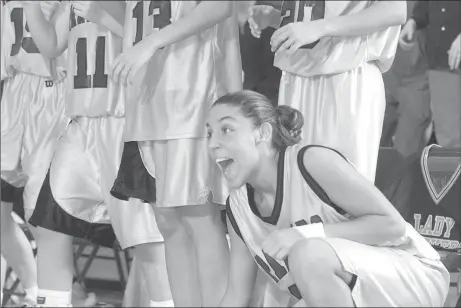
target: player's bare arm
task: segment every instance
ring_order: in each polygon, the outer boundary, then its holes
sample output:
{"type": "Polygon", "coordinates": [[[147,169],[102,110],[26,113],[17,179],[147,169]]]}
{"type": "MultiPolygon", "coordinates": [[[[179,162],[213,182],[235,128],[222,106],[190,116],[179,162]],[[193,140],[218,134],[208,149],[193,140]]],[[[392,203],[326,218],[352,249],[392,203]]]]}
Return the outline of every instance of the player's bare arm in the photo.
{"type": "Polygon", "coordinates": [[[230,30],[233,33],[230,35],[231,39],[226,40],[226,45],[224,49],[224,58],[223,62],[226,66],[226,72],[229,80],[227,92],[232,92],[239,91],[243,89],[243,83],[241,69],[241,63],[235,63],[235,59],[240,59],[240,55],[239,30],[237,20],[237,14],[233,14],[225,26],[230,26],[230,30]]]}
{"type": "Polygon", "coordinates": [[[226,292],[223,299],[220,304],[220,307],[248,307],[250,303],[252,296],[256,279],[257,266],[244,241],[237,235],[230,222],[227,218],[227,222],[231,244],[230,266],[228,282],[226,292]]]}
{"type": "Polygon", "coordinates": [[[76,15],[85,18],[91,22],[99,24],[104,26],[110,31],[119,37],[123,37],[124,31],[124,19],[125,9],[126,3],[122,1],[71,1],[72,7],[76,15]]]}
{"type": "Polygon", "coordinates": [[[406,2],[402,1],[379,1],[367,8],[355,14],[346,15],[325,19],[320,19],[308,22],[301,22],[291,23],[275,31],[271,39],[272,51],[288,51],[291,55],[302,46],[316,41],[323,37],[348,37],[368,35],[378,31],[384,30],[390,27],[402,25],[406,22],[407,12],[406,2]]]}
{"type": "Polygon", "coordinates": [[[282,16],[281,15],[281,11],[277,10],[273,7],[268,5],[253,5],[248,10],[248,14],[249,16],[248,21],[251,32],[254,37],[259,38],[261,35],[261,31],[268,27],[271,27],[278,30],[282,16]]]}
{"type": "Polygon", "coordinates": [[[67,47],[67,42],[69,30],[69,25],[70,6],[67,2],[62,2],[50,21],[46,19],[41,9],[39,1],[33,2],[31,1],[24,5],[24,9],[31,34],[41,54],[48,58],[55,58],[61,54],[67,47]]]}
{"type": "Polygon", "coordinates": [[[369,245],[380,245],[398,240],[403,237],[406,231],[406,224],[404,220],[395,208],[377,188],[357,171],[351,164],[338,154],[331,150],[322,148],[314,148],[304,154],[304,163],[307,170],[325,191],[332,202],[354,217],[349,221],[333,224],[324,224],[325,236],[333,238],[341,238],[369,245]]]}
{"type": "Polygon", "coordinates": [[[147,37],[141,42],[122,53],[116,60],[114,64],[111,76],[116,83],[120,80],[126,85],[128,79],[131,83],[136,73],[154,54],[157,50],[165,47],[187,38],[197,33],[200,33],[224,21],[232,15],[233,9],[232,1],[202,1],[192,12],[183,18],[163,28],[154,34],[147,37]]]}

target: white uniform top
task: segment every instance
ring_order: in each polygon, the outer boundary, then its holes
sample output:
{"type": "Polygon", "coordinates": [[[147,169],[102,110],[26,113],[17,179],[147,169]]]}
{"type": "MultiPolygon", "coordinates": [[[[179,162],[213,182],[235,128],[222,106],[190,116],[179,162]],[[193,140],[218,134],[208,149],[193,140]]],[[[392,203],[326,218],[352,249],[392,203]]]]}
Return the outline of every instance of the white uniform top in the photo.
{"type": "MultiPolygon", "coordinates": [[[[284,71],[304,77],[342,73],[356,68],[366,63],[373,62],[379,67],[382,73],[390,69],[394,58],[400,32],[400,26],[396,26],[368,35],[349,37],[324,37],[313,43],[302,47],[291,56],[287,57],[284,52],[277,52],[275,56],[274,65],[284,71]]],[[[375,4],[377,1],[290,1],[283,1],[281,26],[294,22],[333,18],[338,16],[355,14],[375,4]]]]}
{"type": "MultiPolygon", "coordinates": [[[[124,116],[124,106],[123,101],[119,99],[121,86],[112,82],[108,75],[109,70],[114,60],[122,52],[122,39],[114,34],[105,27],[101,25],[91,22],[75,15],[71,8],[70,13],[69,27],[70,31],[68,40],[67,59],[67,81],[66,114],[71,117],[78,116],[96,117],[110,115],[118,117],[124,116]]],[[[111,3],[105,5],[120,5],[111,3]]]]}
{"type": "MultiPolygon", "coordinates": [[[[151,78],[147,80],[152,83],[148,86],[149,95],[139,97],[139,90],[129,91],[126,107],[125,141],[134,141],[206,137],[205,121],[209,107],[219,97],[226,93],[229,79],[224,70],[226,65],[224,61],[225,47],[226,42],[232,38],[232,27],[238,27],[236,19],[231,18],[201,33],[195,34],[188,38],[166,47],[156,52],[149,63],[144,69],[151,78]]],[[[125,26],[124,49],[137,43],[147,36],[181,19],[194,10],[200,1],[128,1],[125,26]]],[[[240,59],[235,59],[236,64],[240,63],[240,59]]],[[[240,73],[236,78],[242,78],[240,73]]]]}
{"type": "MultiPolygon", "coordinates": [[[[1,81],[6,78],[13,77],[16,71],[42,77],[47,77],[54,80],[58,80],[64,77],[64,61],[55,60],[51,60],[42,56],[31,36],[25,16],[22,1],[10,1],[6,2],[2,1],[1,20],[1,81]]],[[[45,16],[49,18],[52,16],[45,16]]]]}
{"type": "MultiPolygon", "coordinates": [[[[320,222],[327,224],[343,222],[353,218],[331,202],[323,190],[307,171],[303,164],[303,155],[309,147],[297,145],[288,148],[280,153],[277,176],[277,189],[275,203],[272,215],[268,217],[261,217],[254,201],[254,191],[251,186],[245,185],[231,193],[227,202],[227,213],[230,221],[235,231],[244,241],[259,267],[282,292],[276,296],[285,296],[285,300],[279,298],[276,302],[294,302],[301,299],[301,295],[290,274],[287,262],[281,262],[270,257],[262,251],[261,245],[274,230],[320,222]]],[[[439,255],[427,242],[424,238],[417,233],[410,224],[407,224],[407,231],[404,237],[395,242],[382,245],[388,247],[393,247],[397,250],[404,251],[422,259],[439,260],[439,255]]]]}

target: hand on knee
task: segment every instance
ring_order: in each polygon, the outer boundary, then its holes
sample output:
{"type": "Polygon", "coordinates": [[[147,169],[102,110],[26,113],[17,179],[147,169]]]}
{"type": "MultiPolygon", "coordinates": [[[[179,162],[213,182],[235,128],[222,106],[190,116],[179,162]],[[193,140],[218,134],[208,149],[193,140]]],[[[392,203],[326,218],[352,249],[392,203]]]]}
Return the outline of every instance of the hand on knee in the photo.
{"type": "Polygon", "coordinates": [[[331,289],[328,285],[338,278],[342,279],[347,285],[352,279],[352,274],[348,273],[344,270],[340,260],[331,246],[325,241],[321,239],[307,239],[299,242],[293,246],[289,253],[288,261],[290,270],[295,281],[302,294],[322,292],[326,291],[330,293],[331,289]]]}

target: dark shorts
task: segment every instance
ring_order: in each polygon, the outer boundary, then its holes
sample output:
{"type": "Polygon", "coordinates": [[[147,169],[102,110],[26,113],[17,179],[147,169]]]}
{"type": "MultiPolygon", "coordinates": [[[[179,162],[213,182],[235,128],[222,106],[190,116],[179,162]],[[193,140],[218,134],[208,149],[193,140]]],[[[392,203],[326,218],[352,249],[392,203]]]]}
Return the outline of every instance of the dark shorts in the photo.
{"type": "Polygon", "coordinates": [[[92,223],[78,218],[71,215],[62,209],[54,198],[51,190],[50,181],[50,172],[49,170],[38,197],[36,207],[29,221],[30,225],[41,227],[53,231],[69,235],[70,236],[83,239],[88,241],[105,247],[114,248],[118,247],[118,242],[111,224],[107,223],[92,223]]]}
{"type": "Polygon", "coordinates": [[[21,199],[23,194],[24,188],[22,187],[18,188],[18,187],[13,186],[7,182],[5,180],[1,179],[1,201],[3,202],[14,203],[19,199],[21,199]]]}
{"type": "Polygon", "coordinates": [[[156,191],[155,178],[152,177],[147,170],[142,160],[137,141],[131,141],[129,142],[125,142],[120,166],[117,177],[111,190],[111,194],[116,198],[127,201],[130,198],[136,198],[142,200],[147,203],[156,203],[156,191]]]}

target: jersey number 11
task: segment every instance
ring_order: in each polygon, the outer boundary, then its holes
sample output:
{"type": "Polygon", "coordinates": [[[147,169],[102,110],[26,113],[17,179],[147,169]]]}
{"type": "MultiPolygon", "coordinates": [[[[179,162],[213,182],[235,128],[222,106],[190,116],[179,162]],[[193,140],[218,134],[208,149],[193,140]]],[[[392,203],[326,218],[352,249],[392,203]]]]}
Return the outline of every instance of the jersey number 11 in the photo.
{"type": "Polygon", "coordinates": [[[105,48],[106,38],[103,36],[98,36],[96,40],[95,72],[93,75],[88,75],[87,72],[88,65],[87,46],[87,38],[79,38],[76,43],[77,65],[77,73],[74,77],[74,89],[97,88],[107,88],[108,84],[108,75],[104,73],[105,67],[105,48]]]}

